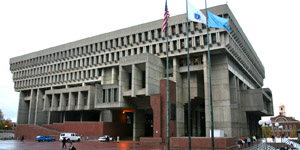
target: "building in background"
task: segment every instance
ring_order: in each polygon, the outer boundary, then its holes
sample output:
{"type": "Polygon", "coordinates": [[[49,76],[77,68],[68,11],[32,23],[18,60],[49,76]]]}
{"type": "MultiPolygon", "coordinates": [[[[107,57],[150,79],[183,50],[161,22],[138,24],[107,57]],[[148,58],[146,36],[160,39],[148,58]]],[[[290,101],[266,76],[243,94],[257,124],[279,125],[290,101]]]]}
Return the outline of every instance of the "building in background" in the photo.
{"type": "Polygon", "coordinates": [[[273,128],[276,122],[278,122],[281,127],[282,125],[282,129],[276,128],[273,131],[274,135],[276,135],[278,137],[282,136],[287,137],[297,136],[297,132],[300,132],[300,122],[293,117],[288,117],[286,116],[285,107],[282,103],[279,107],[279,115],[274,117],[271,117],[271,120],[273,124],[273,128]],[[294,131],[294,136],[293,134],[294,131]]]}
{"type": "MultiPolygon", "coordinates": [[[[112,136],[123,135],[138,141],[140,137],[157,137],[166,140],[166,69],[165,65],[166,53],[166,35],[161,32],[162,20],[158,20],[61,45],[10,59],[10,69],[12,73],[15,91],[19,93],[19,106],[17,124],[17,132],[24,134],[29,125],[37,125],[62,131],[67,129],[62,126],[68,124],[71,131],[87,136],[98,136],[106,133],[112,136]]],[[[267,88],[262,88],[265,75],[265,69],[242,29],[227,5],[208,8],[213,13],[229,19],[229,25],[232,31],[231,33],[224,29],[209,28],[210,36],[207,36],[205,25],[189,21],[189,30],[190,38],[186,39],[186,14],[170,17],[169,38],[169,53],[170,101],[171,123],[170,136],[175,137],[188,136],[187,128],[188,116],[187,105],[188,101],[187,86],[187,66],[189,62],[191,72],[192,136],[209,137],[210,125],[210,114],[207,51],[208,43],[211,49],[212,87],[215,129],[224,131],[225,137],[236,137],[260,135],[261,129],[257,122],[264,116],[273,116],[273,110],[272,91],[267,88]],[[190,58],[187,62],[187,43],[190,48],[190,58]],[[208,37],[210,42],[206,43],[208,37]]]]}
{"type": "Polygon", "coordinates": [[[4,120],[4,115],[1,109],[0,110],[0,120],[4,120]]]}

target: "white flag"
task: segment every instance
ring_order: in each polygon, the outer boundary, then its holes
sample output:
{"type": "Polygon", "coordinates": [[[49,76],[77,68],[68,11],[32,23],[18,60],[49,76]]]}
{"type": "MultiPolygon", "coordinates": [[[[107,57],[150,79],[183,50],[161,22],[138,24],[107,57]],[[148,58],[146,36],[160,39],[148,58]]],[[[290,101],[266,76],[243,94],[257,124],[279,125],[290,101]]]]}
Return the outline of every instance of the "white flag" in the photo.
{"type": "Polygon", "coordinates": [[[201,23],[206,24],[206,18],[203,13],[188,1],[188,20],[201,23]]]}

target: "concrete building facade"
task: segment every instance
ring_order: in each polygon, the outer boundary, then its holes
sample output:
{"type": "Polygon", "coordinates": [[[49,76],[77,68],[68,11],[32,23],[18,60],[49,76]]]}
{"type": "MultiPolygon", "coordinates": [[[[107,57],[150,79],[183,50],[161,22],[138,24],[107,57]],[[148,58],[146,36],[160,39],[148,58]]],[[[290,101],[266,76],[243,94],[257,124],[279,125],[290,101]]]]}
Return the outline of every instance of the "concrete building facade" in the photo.
{"type": "MultiPolygon", "coordinates": [[[[134,141],[142,137],[163,137],[165,125],[166,107],[165,99],[166,55],[166,35],[161,32],[162,20],[155,21],[80,40],[46,49],[10,59],[10,69],[13,75],[14,87],[19,94],[18,124],[33,124],[38,125],[60,123],[75,121],[80,122],[107,122],[131,125],[133,131],[127,136],[132,136],[134,141]]],[[[229,19],[230,33],[224,29],[209,28],[210,33],[208,38],[205,25],[189,21],[189,39],[186,38],[186,14],[170,17],[169,34],[169,73],[172,97],[170,107],[171,128],[172,136],[182,137],[187,135],[187,63],[189,63],[191,72],[192,136],[209,137],[210,123],[210,114],[207,53],[208,43],[211,50],[212,88],[215,129],[224,130],[225,137],[237,137],[255,135],[260,135],[261,130],[257,123],[261,116],[273,116],[273,110],[272,93],[270,89],[262,88],[265,75],[264,67],[237,21],[227,5],[223,5],[210,8],[210,12],[229,19]],[[190,48],[190,60],[187,62],[187,43],[190,48]],[[205,42],[209,38],[210,43],[205,42]]]]}

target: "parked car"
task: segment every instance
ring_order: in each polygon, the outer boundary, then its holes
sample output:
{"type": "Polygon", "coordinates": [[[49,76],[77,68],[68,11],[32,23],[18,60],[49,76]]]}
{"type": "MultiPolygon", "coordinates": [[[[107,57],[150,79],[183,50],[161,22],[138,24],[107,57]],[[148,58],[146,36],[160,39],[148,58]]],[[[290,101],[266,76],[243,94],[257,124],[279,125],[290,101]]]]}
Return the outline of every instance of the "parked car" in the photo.
{"type": "Polygon", "coordinates": [[[75,141],[80,142],[81,138],[80,136],[79,136],[75,133],[61,133],[60,135],[60,139],[58,140],[62,141],[64,137],[65,137],[67,141],[75,141]]]}
{"type": "Polygon", "coordinates": [[[37,136],[36,139],[36,141],[41,142],[42,141],[46,141],[50,142],[51,141],[55,141],[55,138],[53,138],[49,136],[37,136]]]}
{"type": "Polygon", "coordinates": [[[99,136],[98,141],[102,142],[106,142],[113,141],[113,138],[108,136],[109,135],[105,135],[100,137],[99,136]]]}

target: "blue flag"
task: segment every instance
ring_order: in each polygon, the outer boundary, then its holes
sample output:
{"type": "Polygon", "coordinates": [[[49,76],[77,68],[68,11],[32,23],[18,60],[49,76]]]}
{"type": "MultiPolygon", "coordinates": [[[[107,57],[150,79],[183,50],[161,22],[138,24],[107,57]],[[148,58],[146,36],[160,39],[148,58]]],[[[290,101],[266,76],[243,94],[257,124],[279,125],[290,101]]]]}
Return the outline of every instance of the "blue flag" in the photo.
{"type": "Polygon", "coordinates": [[[226,19],[218,16],[214,14],[209,11],[207,11],[208,13],[208,27],[221,28],[226,28],[230,33],[231,31],[228,25],[227,24],[227,23],[229,19],[226,19]]]}

